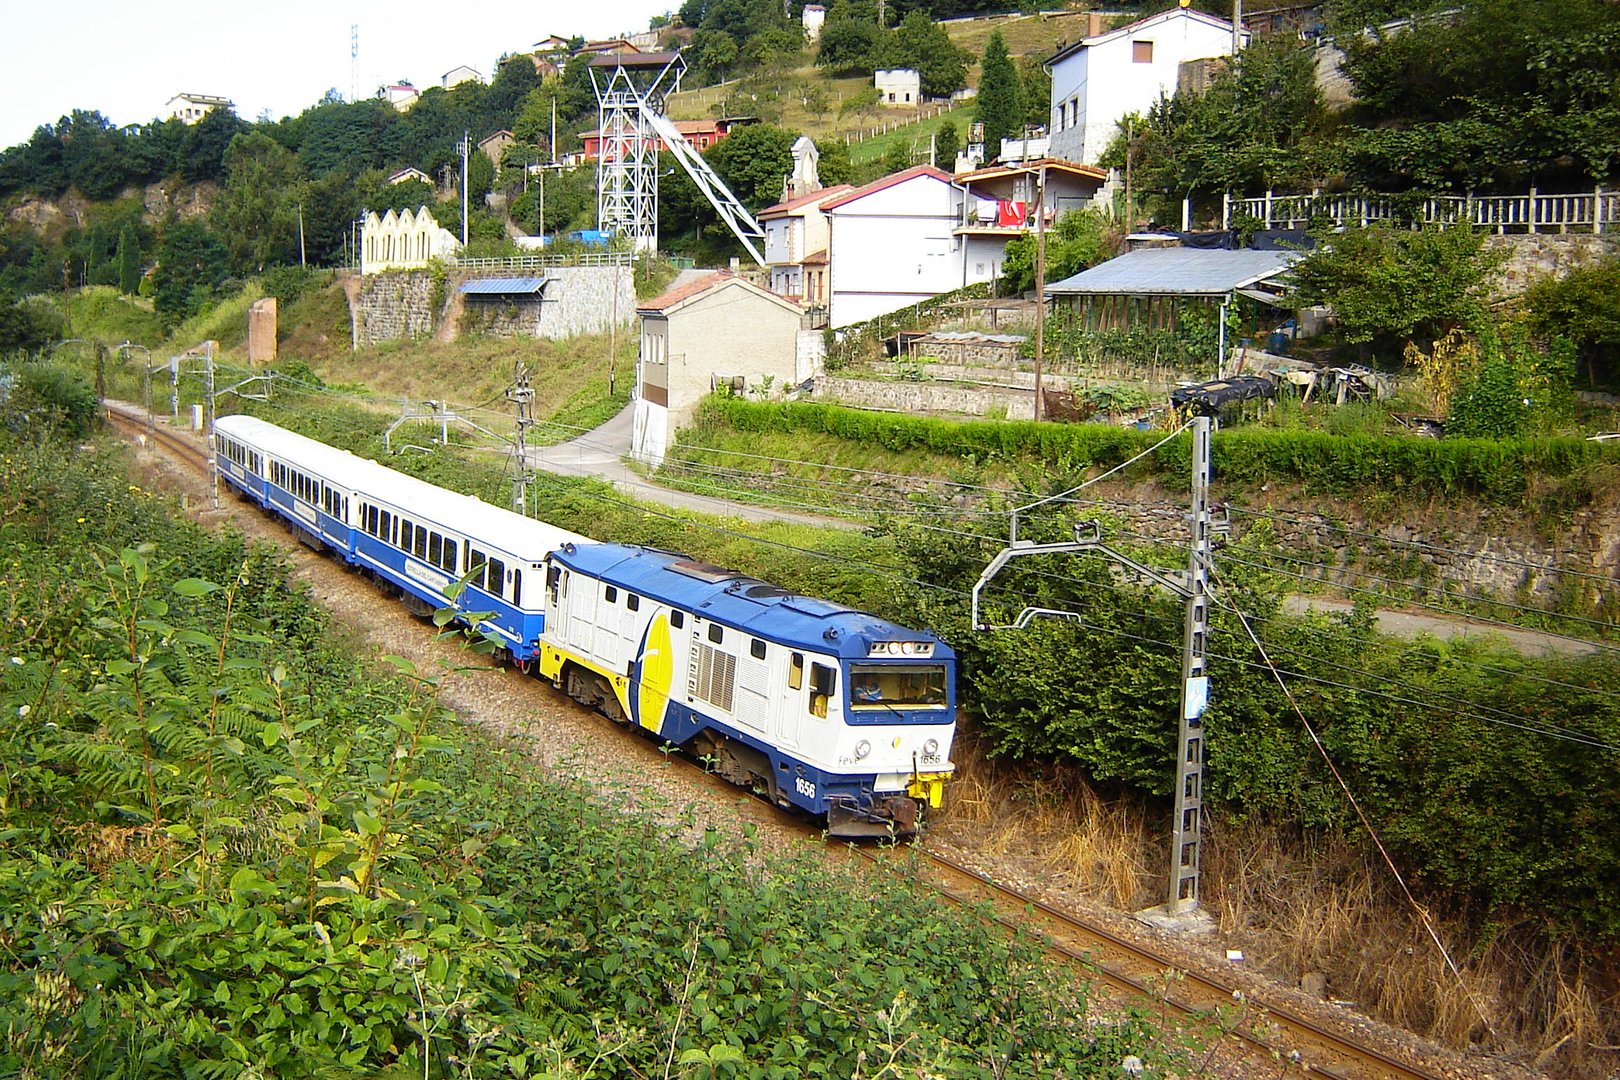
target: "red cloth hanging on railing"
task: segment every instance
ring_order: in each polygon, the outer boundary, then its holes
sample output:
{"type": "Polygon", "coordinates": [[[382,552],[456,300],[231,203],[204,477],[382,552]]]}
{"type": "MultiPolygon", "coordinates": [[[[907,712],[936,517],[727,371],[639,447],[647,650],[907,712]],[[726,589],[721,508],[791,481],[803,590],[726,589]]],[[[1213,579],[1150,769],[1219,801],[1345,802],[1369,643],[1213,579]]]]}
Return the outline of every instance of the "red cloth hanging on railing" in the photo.
{"type": "Polygon", "coordinates": [[[1026,202],[1012,200],[997,200],[997,219],[996,223],[998,227],[1023,227],[1027,222],[1026,202]]]}

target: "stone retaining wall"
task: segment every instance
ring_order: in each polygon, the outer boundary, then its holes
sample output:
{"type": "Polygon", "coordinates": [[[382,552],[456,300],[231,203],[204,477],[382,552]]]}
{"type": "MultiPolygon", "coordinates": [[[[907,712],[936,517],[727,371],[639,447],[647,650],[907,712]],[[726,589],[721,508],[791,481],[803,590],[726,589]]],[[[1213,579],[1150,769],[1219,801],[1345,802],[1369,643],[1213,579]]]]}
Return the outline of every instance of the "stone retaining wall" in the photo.
{"type": "MultiPolygon", "coordinates": [[[[1307,564],[1320,569],[1320,580],[1341,587],[1359,587],[1399,595],[1402,581],[1413,587],[1412,597],[1430,605],[1439,602],[1432,591],[1422,596],[1417,590],[1443,588],[1459,597],[1478,597],[1575,613],[1591,618],[1613,618],[1620,606],[1620,514],[1587,508],[1576,512],[1568,532],[1551,542],[1503,534],[1513,531],[1512,511],[1481,509],[1442,527],[1422,527],[1339,518],[1284,506],[1264,507],[1281,559],[1278,568],[1293,573],[1307,564]]],[[[1185,512],[1175,507],[1111,503],[1104,515],[1125,531],[1172,540],[1186,535],[1185,512]]],[[[1231,534],[1236,541],[1261,520],[1260,514],[1233,513],[1231,534]]],[[[1216,500],[1220,498],[1218,481],[1213,487],[1216,500]]]]}
{"type": "Polygon", "coordinates": [[[951,414],[964,416],[1033,420],[1033,391],[1015,386],[987,386],[983,384],[956,384],[940,381],[883,381],[826,376],[816,379],[814,399],[855,407],[897,412],[951,414]]]}
{"type": "Polygon", "coordinates": [[[1567,233],[1550,234],[1490,235],[1485,240],[1486,250],[1506,251],[1506,261],[1496,274],[1496,288],[1500,295],[1519,295],[1536,279],[1550,274],[1561,277],[1577,266],[1620,253],[1620,238],[1612,234],[1567,233]]]}
{"type": "Polygon", "coordinates": [[[604,333],[615,322],[623,329],[635,323],[636,301],[632,271],[629,266],[552,267],[542,272],[549,278],[543,301],[479,302],[466,304],[460,326],[444,324],[459,309],[459,284],[477,277],[511,276],[446,272],[440,289],[435,289],[433,269],[382,272],[364,276],[350,298],[354,348],[396,340],[414,340],[429,337],[441,326],[440,340],[452,340],[459,330],[511,337],[541,337],[558,341],[583,333],[604,333]]]}

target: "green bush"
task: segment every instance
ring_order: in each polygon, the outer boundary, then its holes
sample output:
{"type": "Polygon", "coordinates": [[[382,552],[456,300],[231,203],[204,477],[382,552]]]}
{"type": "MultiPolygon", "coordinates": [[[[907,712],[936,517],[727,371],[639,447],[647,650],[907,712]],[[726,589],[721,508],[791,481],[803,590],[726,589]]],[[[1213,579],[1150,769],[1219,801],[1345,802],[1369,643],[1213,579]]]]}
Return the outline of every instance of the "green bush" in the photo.
{"type": "Polygon", "coordinates": [[[1110,1073],[1129,1054],[1184,1073],[1189,1070],[1139,1017],[1096,1018],[1084,987],[1048,967],[1036,942],[948,909],[896,873],[836,874],[809,860],[787,863],[709,830],[687,845],[694,821],[632,817],[622,806],[647,800],[638,777],[592,789],[539,777],[530,758],[454,721],[437,704],[443,674],[410,670],[386,679],[329,637],[324,619],[273,554],[169,517],[161,501],[127,483],[110,454],[66,454],[66,446],[0,435],[0,664],[0,776],[0,1030],[0,1073],[38,1076],[410,1073],[458,1077],[662,1075],[671,1064],[763,1078],[845,1077],[871,1070],[1003,1078],[1110,1073]]]}
{"type": "Polygon", "coordinates": [[[57,433],[69,439],[81,439],[88,435],[95,425],[99,405],[94,390],[83,375],[73,369],[46,362],[28,362],[15,365],[8,370],[0,367],[0,377],[10,375],[10,388],[0,405],[0,423],[14,430],[26,430],[36,438],[44,438],[57,433]]]}
{"type": "MultiPolygon", "coordinates": [[[[1247,428],[1218,432],[1212,441],[1212,467],[1216,479],[1241,486],[1296,480],[1325,495],[1379,490],[1419,498],[1470,496],[1497,504],[1521,500],[1535,478],[1564,478],[1602,464],[1620,462],[1620,448],[1577,438],[1467,439],[1428,440],[1402,436],[1336,435],[1325,432],[1247,428]]],[[[1101,425],[1062,425],[1027,422],[959,421],[930,417],[870,412],[821,403],[773,403],[712,399],[702,406],[703,413],[740,431],[817,432],[898,451],[917,450],[963,458],[1067,461],[1078,467],[1111,468],[1162,440],[1164,433],[1101,425]]],[[[1188,436],[1170,443],[1136,467],[1179,486],[1188,475],[1188,436]]]]}

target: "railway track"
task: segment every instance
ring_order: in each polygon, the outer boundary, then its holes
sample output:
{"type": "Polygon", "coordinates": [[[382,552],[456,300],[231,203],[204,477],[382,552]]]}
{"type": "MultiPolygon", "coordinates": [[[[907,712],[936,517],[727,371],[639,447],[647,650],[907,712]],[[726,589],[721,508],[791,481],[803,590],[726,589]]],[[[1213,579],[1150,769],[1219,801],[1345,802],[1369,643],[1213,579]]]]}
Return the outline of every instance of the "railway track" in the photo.
{"type": "MultiPolygon", "coordinates": [[[[1271,996],[1193,970],[1141,943],[1129,940],[1082,916],[1064,912],[998,882],[942,854],[918,844],[921,882],[949,901],[966,906],[986,905],[994,918],[1011,932],[1036,933],[1051,953],[1111,986],[1127,1003],[1155,1007],[1184,1027],[1219,1034],[1210,1044],[1205,1071],[1232,1076],[1252,1076],[1260,1066],[1279,1074],[1304,1071],[1345,1080],[1441,1080],[1444,1074],[1389,1055],[1350,1034],[1313,1019],[1271,996]]],[[[114,428],[179,460],[204,476],[212,475],[206,452],[196,439],[165,424],[154,424],[140,408],[108,401],[105,415],[114,428]]],[[[891,849],[850,845],[839,850],[900,873],[891,849]]],[[[711,775],[708,781],[732,793],[736,789],[711,775]]],[[[698,762],[686,762],[693,770],[704,771],[698,762]]]]}
{"type": "MultiPolygon", "coordinates": [[[[1061,911],[936,851],[920,850],[926,883],[955,904],[988,905],[994,919],[1011,930],[1036,933],[1054,954],[1081,967],[1122,994],[1129,1003],[1154,1005],[1204,1030],[1219,1033],[1219,1045],[1212,1039],[1205,1069],[1218,1075],[1256,1076],[1251,1067],[1271,1061],[1278,1074],[1290,1069],[1349,1080],[1439,1080],[1445,1075],[1414,1062],[1400,1060],[1335,1027],[1319,1022],[1271,995],[1195,971],[1137,941],[1130,940],[1080,915],[1061,911]]],[[[884,851],[857,849],[862,856],[875,862],[884,862],[884,851]]]]}

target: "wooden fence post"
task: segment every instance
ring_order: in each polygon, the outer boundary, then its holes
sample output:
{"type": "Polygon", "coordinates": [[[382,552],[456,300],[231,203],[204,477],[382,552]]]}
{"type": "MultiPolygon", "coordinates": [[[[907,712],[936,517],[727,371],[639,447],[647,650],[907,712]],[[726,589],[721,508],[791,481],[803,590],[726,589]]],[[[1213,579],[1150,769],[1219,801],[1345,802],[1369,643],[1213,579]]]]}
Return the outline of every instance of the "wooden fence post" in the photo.
{"type": "Polygon", "coordinates": [[[1537,189],[1533,186],[1529,189],[1527,215],[1528,232],[1533,235],[1538,231],[1537,227],[1538,211],[1537,189]]]}
{"type": "Polygon", "coordinates": [[[1594,234],[1602,233],[1603,203],[1603,193],[1601,185],[1595,185],[1593,196],[1592,229],[1594,234]]]}

